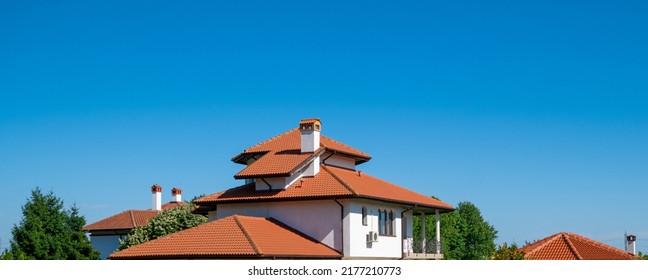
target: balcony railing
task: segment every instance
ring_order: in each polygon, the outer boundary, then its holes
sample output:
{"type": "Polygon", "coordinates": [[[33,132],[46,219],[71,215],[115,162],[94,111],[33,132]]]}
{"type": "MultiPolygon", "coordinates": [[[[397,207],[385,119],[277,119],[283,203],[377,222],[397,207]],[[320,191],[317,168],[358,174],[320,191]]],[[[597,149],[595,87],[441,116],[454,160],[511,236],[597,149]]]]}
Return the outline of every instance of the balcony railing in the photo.
{"type": "Polygon", "coordinates": [[[437,240],[432,238],[427,239],[423,242],[422,238],[418,238],[414,239],[411,238],[403,240],[403,257],[407,259],[443,259],[443,254],[441,250],[441,242],[437,242],[437,240]]]}

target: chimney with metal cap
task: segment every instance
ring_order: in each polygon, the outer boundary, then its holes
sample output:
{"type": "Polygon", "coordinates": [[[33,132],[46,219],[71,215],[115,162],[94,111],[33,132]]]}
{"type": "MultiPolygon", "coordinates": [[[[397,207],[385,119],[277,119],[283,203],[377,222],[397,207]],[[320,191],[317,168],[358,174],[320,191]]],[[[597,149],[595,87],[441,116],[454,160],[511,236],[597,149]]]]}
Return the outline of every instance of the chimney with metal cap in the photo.
{"type": "Polygon", "coordinates": [[[161,210],[162,202],[162,187],[156,184],[151,187],[152,195],[152,210],[161,210]]]}
{"type": "Polygon", "coordinates": [[[626,251],[631,254],[636,255],[636,251],[635,247],[636,237],[635,235],[626,235],[626,251]]]}
{"type": "Polygon", "coordinates": [[[310,119],[305,119],[301,120],[299,124],[299,128],[301,135],[301,153],[311,153],[315,151],[320,148],[320,139],[321,123],[318,118],[312,118],[310,119]]]}
{"type": "Polygon", "coordinates": [[[172,196],[172,201],[175,202],[182,202],[181,195],[182,197],[182,189],[178,188],[174,188],[171,190],[172,196]]]}

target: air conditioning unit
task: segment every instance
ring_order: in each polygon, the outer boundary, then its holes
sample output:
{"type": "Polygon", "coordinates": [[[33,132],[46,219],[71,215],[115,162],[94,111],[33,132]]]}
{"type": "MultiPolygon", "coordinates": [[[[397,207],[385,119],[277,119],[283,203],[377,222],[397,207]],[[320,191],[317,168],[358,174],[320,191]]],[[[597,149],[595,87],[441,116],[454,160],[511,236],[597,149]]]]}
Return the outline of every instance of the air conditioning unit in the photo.
{"type": "Polygon", "coordinates": [[[378,240],[378,233],[374,231],[370,231],[367,235],[367,241],[368,243],[377,242],[378,240]]]}

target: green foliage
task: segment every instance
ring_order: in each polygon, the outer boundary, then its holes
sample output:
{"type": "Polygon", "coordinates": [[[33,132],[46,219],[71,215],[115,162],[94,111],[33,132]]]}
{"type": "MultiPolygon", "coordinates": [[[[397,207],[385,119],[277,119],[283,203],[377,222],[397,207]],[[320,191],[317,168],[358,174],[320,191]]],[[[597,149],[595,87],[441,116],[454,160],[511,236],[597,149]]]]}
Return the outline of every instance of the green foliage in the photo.
{"type": "Polygon", "coordinates": [[[31,192],[31,197],[22,208],[23,218],[20,223],[12,228],[12,241],[9,249],[2,253],[2,258],[9,259],[67,260],[98,259],[100,254],[93,249],[82,228],[85,223],[85,218],[79,215],[78,209],[75,205],[69,210],[63,209],[63,201],[55,196],[52,192],[44,194],[37,188],[31,192]]]}
{"type": "MultiPolygon", "coordinates": [[[[495,251],[495,245],[494,241],[497,236],[497,232],[494,227],[484,220],[478,208],[473,204],[469,202],[460,202],[455,211],[447,213],[440,214],[442,250],[445,259],[464,260],[470,260],[489,259],[495,251]]],[[[434,238],[436,230],[435,216],[426,216],[426,236],[429,238],[434,238]]],[[[421,237],[421,224],[420,217],[415,216],[413,221],[414,225],[414,239],[417,240],[421,237]]]]}
{"type": "Polygon", "coordinates": [[[648,260],[648,255],[643,254],[640,250],[637,255],[638,259],[643,260],[648,260]]]}
{"type": "Polygon", "coordinates": [[[525,255],[523,251],[520,251],[516,243],[512,243],[510,247],[508,245],[505,241],[502,245],[498,245],[496,250],[493,255],[491,259],[496,260],[523,260],[525,255]]]}
{"type": "Polygon", "coordinates": [[[139,244],[173,233],[199,225],[204,223],[208,220],[205,216],[194,214],[190,211],[195,207],[191,204],[182,205],[184,206],[163,211],[162,213],[149,220],[146,225],[133,229],[129,234],[125,240],[120,240],[120,245],[117,251],[139,244]]]}

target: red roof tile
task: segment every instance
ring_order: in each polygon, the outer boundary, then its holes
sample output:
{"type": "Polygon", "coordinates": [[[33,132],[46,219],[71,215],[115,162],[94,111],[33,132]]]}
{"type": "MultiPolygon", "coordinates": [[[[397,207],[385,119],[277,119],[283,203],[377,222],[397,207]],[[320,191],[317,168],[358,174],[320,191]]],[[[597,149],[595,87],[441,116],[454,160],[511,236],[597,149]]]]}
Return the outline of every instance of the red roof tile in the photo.
{"type": "Polygon", "coordinates": [[[194,202],[199,205],[205,205],[232,202],[255,201],[282,200],[340,198],[347,197],[366,198],[418,206],[449,210],[454,209],[451,205],[433,198],[420,194],[363,173],[360,176],[358,172],[331,166],[322,165],[319,173],[313,177],[304,177],[283,190],[275,191],[256,191],[253,183],[203,197],[194,202]]]}
{"type": "Polygon", "coordinates": [[[237,179],[249,178],[266,177],[289,176],[294,172],[303,164],[309,162],[310,158],[320,154],[324,151],[321,149],[315,153],[301,153],[299,149],[295,150],[288,150],[276,152],[270,152],[264,155],[256,161],[251,164],[234,176],[237,179]]]}
{"type": "Polygon", "coordinates": [[[533,260],[630,260],[635,259],[635,256],[622,250],[594,240],[578,235],[571,233],[562,232],[548,237],[523,247],[519,249],[526,253],[524,259],[533,260]]]}
{"type": "MultiPolygon", "coordinates": [[[[232,158],[233,161],[240,163],[245,163],[240,160],[247,155],[263,153],[272,151],[276,152],[301,150],[301,135],[299,129],[295,128],[248,148],[238,155],[232,158]]],[[[368,154],[332,139],[322,135],[320,137],[320,146],[332,151],[334,151],[350,155],[358,158],[356,162],[361,163],[370,160],[371,156],[368,154]]]]}
{"type": "Polygon", "coordinates": [[[151,210],[128,210],[101,220],[83,227],[83,230],[91,231],[100,230],[128,230],[132,229],[136,227],[142,226],[148,222],[152,218],[158,215],[159,211],[151,210]]]}
{"type": "Polygon", "coordinates": [[[308,237],[285,225],[271,218],[265,218],[234,215],[214,221],[128,248],[110,255],[111,259],[187,259],[243,258],[341,258],[341,254],[327,246],[308,237]]]}
{"type": "MultiPolygon", "coordinates": [[[[152,218],[159,214],[159,211],[148,209],[150,210],[128,210],[101,220],[83,227],[83,230],[89,231],[104,230],[129,230],[144,225],[152,218]]],[[[162,210],[165,210],[179,207],[185,204],[185,202],[169,202],[162,205],[162,210]]]]}

